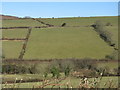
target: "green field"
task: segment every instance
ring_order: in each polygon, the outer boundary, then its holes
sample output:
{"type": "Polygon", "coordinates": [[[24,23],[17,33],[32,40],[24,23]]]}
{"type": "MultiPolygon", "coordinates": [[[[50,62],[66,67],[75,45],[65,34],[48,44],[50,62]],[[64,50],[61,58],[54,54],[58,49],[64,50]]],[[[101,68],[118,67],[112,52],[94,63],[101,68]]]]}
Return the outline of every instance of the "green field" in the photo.
{"type": "MultiPolygon", "coordinates": [[[[117,48],[118,46],[118,30],[117,23],[118,25],[117,18],[119,17],[77,17],[75,18],[57,18],[53,19],[47,18],[37,18],[40,20],[46,23],[47,23],[59,26],[63,23],[65,22],[66,24],[66,26],[71,26],[69,27],[59,27],[43,28],[37,29],[33,28],[28,43],[24,57],[24,59],[50,59],[59,58],[57,59],[64,58],[85,58],[100,59],[104,59],[106,55],[109,55],[115,50],[111,47],[105,42],[99,36],[93,29],[92,27],[85,27],[91,25],[98,20],[102,21],[104,25],[107,23],[111,23],[112,26],[105,26],[105,30],[107,30],[110,34],[111,32],[112,37],[111,37],[113,42],[115,42],[117,48]],[[75,26],[81,26],[79,27],[73,27],[75,26]]],[[[3,27],[22,26],[38,26],[45,25],[31,19],[20,19],[18,20],[3,20],[3,27]]],[[[11,30],[13,29],[9,30],[3,30],[3,36],[1,37],[12,38],[23,38],[26,36],[27,30],[23,29],[17,29],[11,30]]],[[[3,40],[3,51],[6,56],[7,54],[7,58],[9,58],[13,57],[14,58],[19,56],[16,54],[13,55],[10,51],[9,48],[11,48],[11,43],[5,42],[5,44],[3,40]]],[[[20,49],[16,49],[15,48],[14,53],[17,53],[20,51],[21,45],[15,46],[17,45],[16,42],[13,41],[14,45],[13,44],[13,48],[14,46],[20,49]]]]}
{"type": "Polygon", "coordinates": [[[4,57],[7,59],[13,59],[18,58],[22,47],[22,43],[24,42],[14,41],[3,41],[2,44],[3,52],[2,52],[4,57]]]}
{"type": "Polygon", "coordinates": [[[112,53],[113,49],[109,46],[101,39],[99,37],[96,32],[91,29],[93,28],[83,27],[71,27],[66,27],[68,28],[62,27],[64,28],[56,28],[38,29],[33,29],[30,37],[26,51],[24,58],[27,59],[46,59],[63,58],[91,58],[98,59],[105,58],[105,55],[112,53]]]}
{"type": "MultiPolygon", "coordinates": [[[[73,17],[65,17],[53,18],[55,17],[49,18],[40,18],[43,17],[49,17],[49,15],[45,15],[37,8],[33,4],[29,4],[31,8],[34,7],[40,13],[39,18],[35,18],[27,16],[24,17],[21,15],[25,13],[29,15],[38,16],[29,7],[26,2],[28,11],[24,12],[19,12],[21,13],[20,17],[7,15],[1,15],[0,22],[2,22],[2,26],[0,28],[1,34],[1,38],[0,40],[2,45],[0,47],[2,51],[0,56],[2,60],[0,69],[1,71],[0,78],[2,79],[1,83],[1,87],[7,89],[21,89],[27,88],[32,90],[38,88],[44,89],[45,88],[51,88],[49,89],[56,88],[64,88],[68,89],[77,88],[83,89],[92,88],[97,90],[97,88],[109,89],[114,88],[120,88],[119,78],[120,74],[119,69],[120,69],[118,57],[118,46],[120,46],[118,42],[118,20],[119,16],[98,16],[96,15],[102,15],[102,13],[100,14],[100,10],[95,14],[94,10],[93,10],[94,17],[79,17],[81,16],[73,17]],[[29,9],[31,11],[29,14],[29,9]]],[[[54,14],[54,9],[49,9],[50,12],[47,12],[46,9],[48,10],[46,5],[50,4],[45,4],[45,8],[41,7],[45,13],[54,14]]],[[[61,9],[67,9],[64,7],[57,9],[61,13],[61,9]]],[[[93,4],[92,8],[96,7],[97,3],[95,6],[93,4]]],[[[85,16],[89,16],[89,11],[85,16]]],[[[74,15],[79,14],[77,11],[74,15]]],[[[22,10],[20,6],[18,10],[22,10]]],[[[17,3],[13,4],[10,5],[17,5],[17,3]]],[[[71,15],[71,12],[66,15],[71,15]]],[[[5,6],[8,3],[4,3],[5,6]]],[[[72,8],[73,10],[78,8],[72,8]]],[[[16,15],[18,14],[16,11],[16,15]]],[[[60,14],[62,15],[65,13],[60,14]]]]}
{"type": "Polygon", "coordinates": [[[26,29],[14,29],[16,30],[12,29],[7,30],[3,29],[2,32],[3,33],[2,36],[4,38],[25,38],[28,30],[26,29]]]}
{"type": "Polygon", "coordinates": [[[2,27],[26,27],[31,26],[29,27],[40,26],[45,26],[45,25],[31,19],[21,19],[17,20],[2,20],[2,27]]]}
{"type": "Polygon", "coordinates": [[[117,26],[118,24],[118,17],[114,16],[112,17],[81,17],[67,18],[53,18],[55,19],[47,18],[41,18],[38,20],[44,21],[44,22],[52,24],[58,26],[63,25],[61,24],[66,23],[66,26],[88,26],[94,24],[94,21],[95,23],[98,19],[99,20],[103,22],[103,24],[109,23],[108,22],[112,24],[113,26],[117,26]]]}

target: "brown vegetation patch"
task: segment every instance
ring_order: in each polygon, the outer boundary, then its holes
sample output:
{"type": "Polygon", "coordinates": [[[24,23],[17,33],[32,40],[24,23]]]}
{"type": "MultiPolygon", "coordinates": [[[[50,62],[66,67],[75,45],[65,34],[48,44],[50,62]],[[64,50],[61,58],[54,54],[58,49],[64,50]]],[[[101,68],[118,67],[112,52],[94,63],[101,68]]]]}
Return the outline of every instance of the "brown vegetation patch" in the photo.
{"type": "Polygon", "coordinates": [[[0,19],[3,20],[8,20],[15,19],[13,20],[18,19],[19,19],[19,17],[6,15],[0,15],[0,19]]]}

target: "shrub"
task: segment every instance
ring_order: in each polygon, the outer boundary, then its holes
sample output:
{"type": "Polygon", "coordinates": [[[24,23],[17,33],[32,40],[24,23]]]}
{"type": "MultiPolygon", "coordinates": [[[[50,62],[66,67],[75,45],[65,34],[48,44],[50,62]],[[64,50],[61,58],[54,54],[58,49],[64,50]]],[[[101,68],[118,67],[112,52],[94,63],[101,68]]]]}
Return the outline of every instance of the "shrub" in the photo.
{"type": "Polygon", "coordinates": [[[113,60],[114,58],[114,57],[110,55],[106,55],[105,57],[106,59],[110,59],[113,60]]]}
{"type": "Polygon", "coordinates": [[[59,68],[60,72],[64,72],[67,66],[68,67],[72,69],[74,69],[75,65],[74,66],[73,60],[67,60],[63,59],[65,60],[58,60],[52,61],[50,67],[49,67],[50,69],[52,65],[52,68],[54,66],[58,68],[59,68]]]}
{"type": "Polygon", "coordinates": [[[59,78],[60,74],[59,69],[58,68],[53,66],[50,70],[51,74],[52,72],[52,77],[55,77],[59,78]]]}
{"type": "Polygon", "coordinates": [[[36,63],[35,65],[35,69],[37,74],[41,74],[45,75],[45,73],[49,73],[50,71],[49,72],[50,64],[46,63],[36,63]]]}
{"type": "Polygon", "coordinates": [[[109,22],[105,24],[107,25],[105,26],[111,26],[113,25],[109,22]]]}
{"type": "Polygon", "coordinates": [[[66,23],[64,23],[61,25],[62,27],[66,26],[66,23]]]}
{"type": "Polygon", "coordinates": [[[48,73],[46,71],[44,74],[45,79],[48,75],[48,73]]]}
{"type": "Polygon", "coordinates": [[[2,73],[13,74],[15,74],[24,73],[22,74],[26,73],[27,68],[26,67],[13,64],[12,65],[10,64],[11,65],[5,64],[3,65],[2,66],[2,73]]]}
{"type": "Polygon", "coordinates": [[[98,33],[102,39],[108,43],[110,46],[112,43],[111,35],[112,36],[109,32],[106,31],[104,26],[102,22],[100,21],[96,21],[95,24],[94,24],[90,26],[94,27],[94,29],[97,33],[98,31],[98,33]]]}
{"type": "Polygon", "coordinates": [[[95,72],[97,71],[89,70],[85,70],[83,73],[84,76],[89,77],[95,77],[99,75],[95,72]]]}
{"type": "Polygon", "coordinates": [[[77,70],[82,69],[88,69],[91,70],[89,69],[93,70],[95,67],[96,69],[96,63],[92,62],[94,61],[90,59],[84,59],[82,60],[74,60],[75,68],[76,70],[79,69],[77,70]]]}
{"type": "Polygon", "coordinates": [[[36,72],[36,68],[35,63],[33,66],[32,64],[30,68],[28,68],[30,73],[31,74],[35,74],[36,72]]]}
{"type": "Polygon", "coordinates": [[[67,66],[64,72],[65,74],[65,76],[69,76],[70,72],[70,70],[71,70],[69,66],[67,66]]]}
{"type": "Polygon", "coordinates": [[[103,75],[104,76],[109,76],[110,72],[110,71],[109,67],[105,67],[107,66],[103,67],[98,67],[97,69],[100,75],[101,72],[103,75]]]}

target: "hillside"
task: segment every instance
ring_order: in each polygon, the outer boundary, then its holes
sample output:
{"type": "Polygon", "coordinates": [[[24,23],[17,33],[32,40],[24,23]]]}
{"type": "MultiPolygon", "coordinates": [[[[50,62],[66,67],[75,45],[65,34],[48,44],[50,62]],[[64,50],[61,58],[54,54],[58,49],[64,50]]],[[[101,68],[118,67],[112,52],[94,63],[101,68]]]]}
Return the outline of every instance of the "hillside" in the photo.
{"type": "Polygon", "coordinates": [[[118,40],[118,16],[104,17],[90,17],[56,18],[22,18],[18,19],[18,17],[12,17],[8,19],[9,16],[6,18],[6,16],[2,16],[6,19],[2,20],[2,27],[0,30],[2,30],[2,55],[1,57],[3,61],[2,66],[2,75],[0,75],[3,78],[2,83],[2,87],[5,88],[44,88],[67,88],[71,87],[75,88],[77,87],[82,88],[86,88],[88,86],[94,88],[98,87],[99,88],[118,88],[118,76],[120,76],[118,68],[118,40]],[[99,31],[102,32],[107,39],[108,35],[112,44],[108,44],[108,43],[104,38],[100,36],[97,26],[102,26],[99,31]],[[93,25],[96,25],[97,29],[94,28],[93,25]],[[99,21],[99,23],[95,23],[99,21]],[[101,20],[101,25],[100,23],[101,20]]]}
{"type": "Polygon", "coordinates": [[[0,15],[0,19],[6,20],[9,19],[19,19],[19,17],[6,15],[0,15]],[[1,17],[2,17],[2,18],[1,19],[1,17]]]}
{"type": "MultiPolygon", "coordinates": [[[[25,52],[23,58],[26,59],[52,59],[56,58],[60,59],[69,58],[84,58],[101,59],[105,58],[107,55],[111,55],[113,53],[114,49],[114,48],[110,46],[102,39],[100,37],[98,34],[90,25],[94,24],[97,20],[98,20],[102,21],[105,26],[105,30],[110,33],[112,34],[112,41],[115,42],[115,46],[116,48],[118,43],[117,34],[118,31],[117,26],[117,17],[113,17],[115,16],[111,17],[89,17],[83,18],[85,17],[67,18],[53,18],[55,19],[49,18],[41,18],[31,19],[33,18],[28,19],[8,20],[4,20],[2,21],[3,25],[2,27],[22,27],[29,26],[33,27],[32,30],[32,32],[28,41],[25,52]],[[67,24],[63,27],[60,26],[64,23],[66,23],[67,24]],[[107,23],[109,23],[113,26],[106,26],[107,23]],[[36,27],[43,27],[41,28],[34,28],[36,27]],[[53,25],[52,27],[49,25],[53,25]]],[[[13,58],[18,58],[20,54],[20,52],[23,46],[22,43],[24,40],[28,31],[28,29],[22,29],[18,28],[20,29],[9,29],[7,30],[3,29],[3,40],[4,38],[3,45],[3,55],[4,53],[6,59],[13,58]],[[18,39],[18,41],[17,42],[11,41],[7,41],[4,39],[18,39]],[[10,52],[15,48],[16,48],[14,52],[10,52]]]]}

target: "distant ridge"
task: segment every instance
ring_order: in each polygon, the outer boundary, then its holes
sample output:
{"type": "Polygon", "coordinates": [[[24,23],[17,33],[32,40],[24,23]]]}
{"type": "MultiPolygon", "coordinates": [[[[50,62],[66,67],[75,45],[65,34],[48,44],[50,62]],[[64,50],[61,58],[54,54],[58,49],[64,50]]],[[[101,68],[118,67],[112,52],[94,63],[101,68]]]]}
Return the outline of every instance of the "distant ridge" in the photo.
{"type": "Polygon", "coordinates": [[[7,15],[0,15],[0,20],[13,19],[19,19],[19,17],[7,15]]]}

